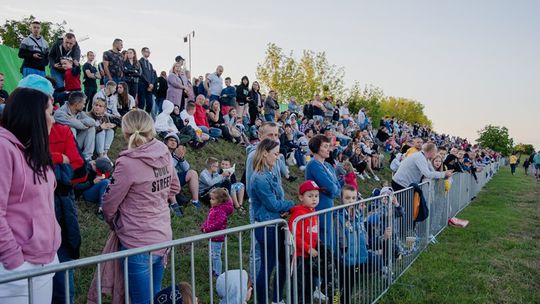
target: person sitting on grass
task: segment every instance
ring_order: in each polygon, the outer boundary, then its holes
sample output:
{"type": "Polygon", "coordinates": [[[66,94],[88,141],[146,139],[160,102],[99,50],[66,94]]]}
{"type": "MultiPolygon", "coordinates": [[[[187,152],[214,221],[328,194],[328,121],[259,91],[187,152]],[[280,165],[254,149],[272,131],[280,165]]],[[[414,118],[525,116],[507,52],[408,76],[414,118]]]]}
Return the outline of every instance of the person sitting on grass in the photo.
{"type": "Polygon", "coordinates": [[[202,143],[206,142],[210,139],[209,135],[203,132],[203,131],[195,122],[194,114],[196,110],[196,105],[192,102],[188,102],[185,109],[181,112],[180,113],[180,117],[181,119],[184,123],[184,125],[188,125],[195,130],[195,131],[197,138],[197,142],[201,142],[202,143]]]}
{"type": "Polygon", "coordinates": [[[211,190],[215,188],[222,187],[229,189],[230,187],[230,178],[229,180],[230,172],[226,171],[220,174],[218,173],[219,169],[219,160],[213,157],[209,157],[206,161],[206,168],[200,173],[199,178],[199,199],[203,202],[209,202],[209,194],[211,190]]]}
{"type": "Polygon", "coordinates": [[[238,181],[234,172],[236,166],[231,166],[231,160],[225,157],[220,164],[220,175],[225,171],[231,172],[229,179],[231,184],[230,191],[230,195],[233,202],[234,206],[242,216],[246,215],[247,211],[243,208],[243,203],[245,191],[245,187],[243,183],[238,181]]]}
{"type": "MultiPolygon", "coordinates": [[[[199,180],[198,174],[195,170],[191,169],[189,164],[185,157],[187,150],[185,145],[179,144],[179,138],[175,133],[171,132],[165,136],[164,141],[171,153],[173,162],[181,187],[187,185],[192,196],[191,200],[191,204],[198,209],[202,208],[199,201],[199,180]]],[[[176,197],[179,204],[183,205],[187,200],[180,192],[176,197]]],[[[178,217],[182,215],[180,208],[176,208],[176,206],[171,206],[178,217]]]]}
{"type": "Polygon", "coordinates": [[[97,159],[89,162],[87,166],[88,176],[86,182],[78,184],[75,187],[76,196],[82,196],[85,201],[99,205],[96,214],[99,219],[103,220],[103,197],[111,181],[110,177],[113,169],[113,165],[107,157],[98,157],[97,159]]]}
{"type": "Polygon", "coordinates": [[[229,270],[219,275],[216,281],[216,290],[217,294],[220,299],[220,304],[246,304],[251,300],[253,289],[251,278],[245,270],[235,269],[233,270],[229,270]]]}
{"type": "MultiPolygon", "coordinates": [[[[214,188],[209,194],[211,208],[210,209],[206,221],[202,224],[201,231],[207,233],[224,230],[227,229],[228,218],[233,214],[233,204],[226,188],[214,188]]],[[[221,253],[225,237],[222,235],[211,238],[210,242],[212,261],[212,272],[214,277],[218,277],[221,273],[222,268],[221,253]]]]}
{"type": "Polygon", "coordinates": [[[90,117],[96,121],[96,126],[95,151],[98,157],[108,157],[108,151],[109,151],[113,141],[115,132],[114,129],[116,125],[110,121],[109,116],[106,112],[106,101],[99,96],[93,103],[91,112],[89,114],[90,117]]]}

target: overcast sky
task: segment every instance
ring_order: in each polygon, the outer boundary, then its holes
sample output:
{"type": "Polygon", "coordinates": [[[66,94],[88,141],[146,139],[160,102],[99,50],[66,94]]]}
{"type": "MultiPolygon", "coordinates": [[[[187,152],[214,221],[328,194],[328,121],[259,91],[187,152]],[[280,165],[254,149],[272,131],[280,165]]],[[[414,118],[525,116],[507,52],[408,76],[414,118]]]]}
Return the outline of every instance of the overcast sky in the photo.
{"type": "Polygon", "coordinates": [[[347,87],[356,81],[381,87],[386,95],[405,97],[421,101],[436,130],[476,139],[476,131],[488,124],[507,126],[516,142],[532,143],[540,150],[540,130],[537,123],[540,113],[540,1],[364,1],[138,1],[81,1],[55,2],[37,0],[13,1],[1,0],[0,23],[32,14],[41,20],[66,22],[79,38],[88,35],[90,39],[81,43],[82,52],[93,50],[100,54],[111,47],[112,40],[117,37],[124,39],[124,48],[134,48],[139,52],[142,46],[151,47],[151,59],[156,69],[169,71],[176,55],[180,54],[188,59],[188,48],[181,37],[194,29],[192,68],[195,75],[213,71],[219,63],[225,67],[224,75],[231,77],[236,84],[244,74],[254,81],[257,62],[262,62],[267,43],[273,42],[288,52],[292,50],[299,55],[302,50],[325,51],[330,62],[345,67],[347,87]]]}

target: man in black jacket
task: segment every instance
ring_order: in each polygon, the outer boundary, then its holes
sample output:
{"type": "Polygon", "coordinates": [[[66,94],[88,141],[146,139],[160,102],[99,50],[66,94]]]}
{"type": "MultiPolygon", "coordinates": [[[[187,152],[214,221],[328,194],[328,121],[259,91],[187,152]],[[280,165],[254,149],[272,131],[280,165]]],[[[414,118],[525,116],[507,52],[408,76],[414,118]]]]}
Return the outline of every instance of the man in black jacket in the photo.
{"type": "Polygon", "coordinates": [[[154,93],[156,97],[156,106],[158,107],[157,112],[157,113],[161,113],[162,109],[163,100],[165,100],[167,95],[168,86],[167,79],[167,75],[165,71],[162,71],[157,79],[156,85],[154,88],[154,93]]]}
{"type": "Polygon", "coordinates": [[[41,35],[41,25],[39,20],[35,20],[31,22],[31,34],[22,40],[19,48],[18,57],[23,59],[23,63],[21,67],[21,72],[24,77],[31,74],[36,74],[45,77],[45,68],[48,63],[48,59],[49,47],[47,42],[41,35]]]}
{"type": "Polygon", "coordinates": [[[156,81],[155,74],[152,64],[149,62],[148,58],[150,55],[150,51],[148,47],[143,47],[141,51],[142,56],[139,60],[142,72],[138,85],[138,107],[150,113],[152,112],[153,102],[153,96],[152,92],[156,81]]]}
{"type": "Polygon", "coordinates": [[[49,54],[49,61],[51,76],[56,82],[56,88],[64,87],[64,73],[65,71],[60,63],[60,59],[64,57],[72,57],[74,66],[79,66],[81,52],[75,36],[73,33],[66,33],[63,38],[59,38],[54,44],[51,48],[49,54]]]}

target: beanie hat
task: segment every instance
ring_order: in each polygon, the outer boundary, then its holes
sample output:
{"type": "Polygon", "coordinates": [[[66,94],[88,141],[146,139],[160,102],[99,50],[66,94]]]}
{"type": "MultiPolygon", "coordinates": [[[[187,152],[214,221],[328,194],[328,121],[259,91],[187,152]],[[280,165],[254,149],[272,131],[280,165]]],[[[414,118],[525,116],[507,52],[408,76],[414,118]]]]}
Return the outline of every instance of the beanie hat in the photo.
{"type": "Polygon", "coordinates": [[[27,88],[34,89],[40,91],[49,96],[52,96],[54,92],[54,88],[49,80],[41,76],[34,74],[32,74],[27,76],[20,80],[17,86],[19,88],[27,88]]]}

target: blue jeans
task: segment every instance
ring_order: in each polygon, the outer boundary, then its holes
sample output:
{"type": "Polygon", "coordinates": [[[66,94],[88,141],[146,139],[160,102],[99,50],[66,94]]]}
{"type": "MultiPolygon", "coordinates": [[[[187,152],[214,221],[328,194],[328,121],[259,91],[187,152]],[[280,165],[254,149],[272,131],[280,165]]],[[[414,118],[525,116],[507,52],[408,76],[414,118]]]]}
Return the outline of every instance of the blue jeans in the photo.
{"type": "Polygon", "coordinates": [[[211,137],[214,138],[218,138],[222,137],[222,130],[218,128],[213,128],[212,126],[209,130],[206,126],[199,126],[203,133],[207,134],[211,137]]]}
{"type": "MultiPolygon", "coordinates": [[[[129,292],[129,296],[132,304],[136,304],[141,303],[146,304],[150,302],[150,298],[152,297],[161,290],[161,286],[164,270],[164,268],[161,256],[152,255],[152,264],[153,278],[150,277],[149,261],[150,255],[146,253],[135,255],[128,257],[128,270],[129,292]],[[151,279],[153,280],[153,291],[151,296],[149,289],[151,279]]],[[[121,244],[120,246],[120,250],[126,250],[128,248],[121,244]]],[[[124,264],[122,261],[122,269],[124,264]]]]}
{"type": "Polygon", "coordinates": [[[256,278],[256,283],[257,303],[267,303],[267,294],[270,289],[270,278],[277,264],[277,271],[279,272],[279,276],[276,274],[273,281],[273,302],[279,302],[283,297],[283,288],[285,284],[286,276],[285,270],[287,261],[285,254],[285,238],[284,231],[278,227],[277,235],[276,233],[275,226],[266,226],[266,243],[265,240],[265,227],[255,229],[255,237],[261,249],[261,266],[256,278]]]}
{"type": "MultiPolygon", "coordinates": [[[[259,243],[257,242],[255,238],[251,238],[250,250],[249,263],[251,279],[252,282],[255,282],[255,279],[260,270],[261,262],[261,252],[259,243]],[[252,249],[254,245],[254,252],[252,249]]],[[[255,223],[254,216],[254,211],[251,199],[248,199],[249,207],[249,215],[250,223],[255,223]]]]}
{"type": "Polygon", "coordinates": [[[211,102],[215,100],[219,100],[220,98],[220,96],[218,95],[212,95],[209,97],[210,105],[211,103],[211,102]]]}
{"type": "Polygon", "coordinates": [[[106,85],[109,80],[112,80],[113,81],[118,85],[119,82],[123,81],[123,79],[118,77],[107,78],[106,76],[102,79],[104,79],[104,84],[106,85]]]}
{"type": "Polygon", "coordinates": [[[156,106],[154,110],[156,113],[156,115],[161,113],[162,111],[162,109],[163,101],[166,99],[162,98],[156,98],[155,101],[155,106],[156,106]]]}
{"type": "Polygon", "coordinates": [[[138,108],[145,110],[146,110],[147,113],[152,113],[153,103],[153,96],[152,92],[147,90],[148,86],[148,84],[144,81],[140,81],[138,84],[138,108]]]}
{"type": "Polygon", "coordinates": [[[270,122],[274,122],[274,115],[272,114],[264,114],[265,121],[270,122]]]}
{"type": "MultiPolygon", "coordinates": [[[[65,271],[55,273],[53,280],[53,291],[52,304],[64,304],[66,295],[65,284],[65,271]]],[[[74,303],[75,286],[74,285],[74,270],[68,270],[69,284],[69,293],[70,303],[74,303]]],[[[72,260],[66,250],[62,245],[57,252],[58,258],[60,263],[67,262],[72,260]]]]}
{"type": "Polygon", "coordinates": [[[98,183],[86,190],[82,194],[84,199],[89,202],[98,203],[100,207],[102,207],[103,197],[105,193],[107,188],[111,181],[108,179],[103,179],[98,183]]]}
{"type": "MultiPolygon", "coordinates": [[[[46,76],[46,75],[45,71],[43,71],[36,69],[32,68],[24,67],[22,72],[23,74],[23,78],[29,75],[34,74],[44,77],[46,76]]],[[[63,87],[63,83],[62,81],[62,85],[63,87]]]]}
{"type": "Polygon", "coordinates": [[[64,87],[64,73],[63,71],[59,71],[52,67],[50,69],[50,76],[55,80],[56,84],[55,88],[59,88],[64,87]]]}
{"type": "Polygon", "coordinates": [[[222,265],[221,254],[222,250],[223,242],[216,242],[212,241],[210,242],[211,246],[212,267],[213,274],[218,277],[222,272],[222,265]]]}
{"type": "Polygon", "coordinates": [[[297,165],[298,167],[305,166],[305,163],[304,156],[301,151],[300,149],[296,149],[294,153],[294,157],[297,163],[297,165]]]}
{"type": "Polygon", "coordinates": [[[114,129],[106,129],[96,134],[95,145],[95,150],[97,154],[103,153],[109,150],[113,141],[114,137],[114,129]]]}

